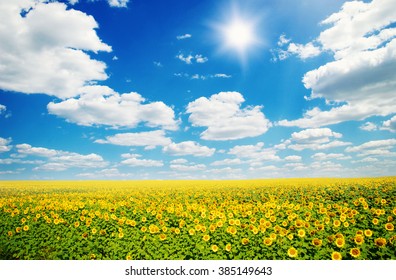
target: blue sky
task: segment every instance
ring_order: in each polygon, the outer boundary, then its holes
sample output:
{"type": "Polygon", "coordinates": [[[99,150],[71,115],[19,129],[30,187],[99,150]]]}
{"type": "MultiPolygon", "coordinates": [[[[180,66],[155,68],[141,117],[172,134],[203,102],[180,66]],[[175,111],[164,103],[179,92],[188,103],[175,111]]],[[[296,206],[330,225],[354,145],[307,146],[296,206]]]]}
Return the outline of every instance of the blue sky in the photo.
{"type": "Polygon", "coordinates": [[[0,180],[24,179],[233,179],[287,177],[350,177],[395,175],[396,161],[396,0],[350,1],[329,0],[225,1],[77,0],[61,1],[8,0],[0,2],[0,180]]]}

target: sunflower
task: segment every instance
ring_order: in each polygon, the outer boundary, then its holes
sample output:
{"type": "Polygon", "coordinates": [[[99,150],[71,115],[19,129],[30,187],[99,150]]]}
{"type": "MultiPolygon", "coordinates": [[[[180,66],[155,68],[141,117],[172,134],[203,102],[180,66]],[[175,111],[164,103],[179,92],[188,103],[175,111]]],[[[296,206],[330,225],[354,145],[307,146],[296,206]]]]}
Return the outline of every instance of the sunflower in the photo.
{"type": "Polygon", "coordinates": [[[319,238],[315,238],[312,240],[312,244],[317,247],[321,246],[322,244],[322,240],[318,239],[319,238]]]}
{"type": "Polygon", "coordinates": [[[249,239],[247,238],[242,238],[241,242],[243,246],[244,245],[247,245],[249,243],[249,239]]]}
{"type": "Polygon", "coordinates": [[[298,252],[294,247],[290,247],[292,248],[289,248],[287,252],[288,256],[292,258],[296,258],[298,254],[298,252]]]}
{"type": "Polygon", "coordinates": [[[334,220],[333,223],[334,228],[335,227],[339,227],[341,225],[341,221],[339,220],[334,220]]]}
{"type": "Polygon", "coordinates": [[[231,248],[231,244],[229,243],[225,246],[225,250],[228,252],[230,252],[232,247],[231,248]]]}
{"type": "Polygon", "coordinates": [[[8,231],[7,235],[10,236],[14,235],[13,234],[13,232],[12,231],[8,231]]]}
{"type": "Polygon", "coordinates": [[[350,255],[354,258],[356,258],[360,256],[360,252],[361,253],[359,248],[351,248],[350,251],[350,255]]]}
{"type": "Polygon", "coordinates": [[[267,246],[271,246],[273,242],[273,240],[272,239],[267,237],[268,238],[264,238],[263,243],[267,246]]]}
{"type": "Polygon", "coordinates": [[[298,235],[300,238],[304,238],[306,235],[306,234],[305,230],[301,229],[299,230],[298,231],[298,235]]]}
{"type": "Polygon", "coordinates": [[[159,239],[162,241],[164,241],[166,239],[166,235],[163,233],[159,235],[159,239]]]}
{"type": "Polygon", "coordinates": [[[189,235],[195,235],[195,229],[191,229],[187,232],[189,232],[189,235]]]}
{"type": "Polygon", "coordinates": [[[146,232],[147,231],[147,227],[143,226],[142,225],[141,230],[142,232],[146,232]]]}
{"type": "Polygon", "coordinates": [[[364,230],[364,235],[367,237],[371,237],[373,233],[370,229],[366,229],[368,230],[364,230]]]}
{"type": "Polygon", "coordinates": [[[88,237],[88,233],[86,232],[85,231],[82,235],[83,238],[87,238],[88,237]]]}
{"type": "Polygon", "coordinates": [[[294,235],[295,234],[291,233],[287,235],[287,237],[289,240],[293,240],[294,236],[294,235]]]}
{"type": "Polygon", "coordinates": [[[373,218],[372,222],[374,225],[378,225],[379,221],[377,218],[373,218]]]}
{"type": "Polygon", "coordinates": [[[202,239],[204,239],[202,240],[206,242],[210,240],[210,236],[206,234],[207,235],[204,235],[202,239]]]}
{"type": "Polygon", "coordinates": [[[132,260],[132,256],[131,255],[127,255],[126,258],[126,260],[132,260]]]}
{"type": "Polygon", "coordinates": [[[331,255],[332,260],[342,260],[342,256],[341,253],[335,251],[335,253],[334,251],[331,255]]]}
{"type": "Polygon", "coordinates": [[[218,227],[222,227],[223,226],[223,222],[220,220],[221,221],[217,221],[216,226],[218,227]]]}
{"type": "Polygon", "coordinates": [[[335,241],[336,246],[340,248],[341,248],[345,245],[345,241],[344,238],[337,238],[335,241]]]}
{"type": "Polygon", "coordinates": [[[391,223],[386,223],[385,225],[385,229],[389,231],[393,231],[394,229],[394,225],[391,223]]]}
{"type": "Polygon", "coordinates": [[[97,232],[96,228],[94,228],[91,230],[92,234],[96,234],[97,232]]]}
{"type": "Polygon", "coordinates": [[[120,239],[124,237],[124,233],[123,232],[119,232],[118,236],[120,239]]]}
{"type": "Polygon", "coordinates": [[[26,231],[30,230],[29,229],[29,227],[30,226],[27,225],[23,226],[23,230],[26,231]]]}
{"type": "Polygon", "coordinates": [[[211,248],[211,249],[213,252],[217,252],[219,249],[220,248],[216,245],[212,245],[211,248]]]}
{"type": "Polygon", "coordinates": [[[356,235],[354,239],[355,243],[358,245],[360,245],[364,243],[364,236],[362,235],[356,235]]]}
{"type": "Polygon", "coordinates": [[[380,247],[384,247],[385,246],[387,242],[385,238],[379,237],[381,238],[376,238],[374,241],[376,246],[380,247]]]}
{"type": "Polygon", "coordinates": [[[181,229],[177,228],[174,230],[175,234],[180,234],[180,230],[181,229]]]}

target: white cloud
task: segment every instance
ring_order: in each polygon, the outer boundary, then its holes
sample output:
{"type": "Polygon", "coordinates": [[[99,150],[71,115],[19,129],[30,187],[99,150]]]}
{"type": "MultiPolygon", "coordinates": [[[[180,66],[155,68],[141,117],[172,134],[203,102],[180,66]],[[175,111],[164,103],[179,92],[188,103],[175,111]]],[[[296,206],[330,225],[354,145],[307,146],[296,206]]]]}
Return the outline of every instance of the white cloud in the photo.
{"type": "Polygon", "coordinates": [[[370,131],[374,131],[378,129],[377,125],[371,122],[367,122],[365,123],[359,127],[361,130],[370,131]]]}
{"type": "Polygon", "coordinates": [[[215,174],[219,174],[223,175],[220,177],[229,178],[236,178],[240,179],[243,176],[241,172],[242,172],[242,169],[238,168],[224,167],[226,168],[220,168],[207,170],[206,172],[209,173],[215,174]]]}
{"type": "Polygon", "coordinates": [[[192,37],[192,35],[187,33],[187,34],[177,36],[177,38],[176,36],[177,40],[181,40],[188,39],[192,37]]]}
{"type": "Polygon", "coordinates": [[[386,121],[383,122],[383,127],[382,125],[381,129],[386,130],[388,130],[392,132],[396,132],[396,115],[394,116],[390,119],[386,121]]]}
{"type": "Polygon", "coordinates": [[[123,154],[122,157],[127,159],[121,161],[121,164],[129,166],[151,167],[160,167],[164,165],[162,161],[158,160],[142,159],[138,159],[142,156],[141,155],[135,154],[123,154]]]}
{"type": "Polygon", "coordinates": [[[382,140],[376,140],[367,142],[362,144],[358,146],[348,147],[344,150],[347,152],[351,152],[358,153],[358,156],[364,157],[367,156],[396,156],[396,153],[392,152],[391,150],[395,147],[396,143],[396,139],[386,139],[382,140]]]}
{"type": "Polygon", "coordinates": [[[11,142],[11,139],[7,139],[0,137],[0,153],[3,152],[7,152],[11,150],[12,146],[11,145],[7,145],[11,142]]]}
{"type": "Polygon", "coordinates": [[[292,40],[287,38],[286,38],[285,34],[283,34],[279,37],[278,44],[277,42],[278,46],[283,46],[287,44],[292,40]]]}
{"type": "Polygon", "coordinates": [[[105,71],[106,65],[102,62],[93,59],[89,56],[88,51],[96,53],[100,51],[111,52],[111,47],[102,42],[94,30],[99,27],[93,17],[73,9],[67,9],[66,4],[55,2],[46,3],[42,1],[27,0],[3,1],[0,7],[0,42],[0,89],[25,93],[43,93],[63,98],[75,96],[79,88],[94,81],[108,79],[105,71]]]}
{"type": "Polygon", "coordinates": [[[197,171],[201,171],[206,169],[206,166],[203,164],[190,165],[178,164],[171,164],[170,167],[171,169],[182,172],[188,172],[197,171]]]}
{"type": "Polygon", "coordinates": [[[0,105],[0,115],[4,113],[6,110],[6,106],[1,104],[0,105]]]}
{"type": "Polygon", "coordinates": [[[156,66],[161,68],[162,67],[163,67],[162,63],[157,61],[155,61],[152,63],[156,66]]]}
{"type": "Polygon", "coordinates": [[[129,177],[133,174],[127,173],[122,173],[116,168],[110,168],[106,169],[103,169],[96,172],[90,173],[80,173],[75,176],[82,177],[91,178],[95,179],[100,178],[113,178],[117,179],[120,178],[129,177]]]}
{"type": "Polygon", "coordinates": [[[170,163],[173,164],[185,164],[189,162],[185,159],[181,158],[180,159],[176,159],[171,161],[170,163]]]}
{"type": "Polygon", "coordinates": [[[321,143],[328,142],[331,137],[337,138],[341,138],[342,134],[334,132],[331,129],[327,128],[319,128],[315,129],[308,129],[298,132],[296,132],[292,133],[291,138],[292,141],[295,141],[300,143],[304,142],[311,143],[321,143]]]}
{"type": "Polygon", "coordinates": [[[18,153],[24,156],[34,156],[47,158],[48,162],[40,166],[35,168],[36,170],[62,171],[74,167],[83,168],[103,168],[109,164],[99,155],[93,153],[86,155],[79,154],[77,153],[40,147],[33,147],[28,144],[19,144],[15,146],[17,147],[18,153]]]}
{"type": "Polygon", "coordinates": [[[169,145],[171,143],[171,139],[165,136],[165,132],[162,130],[153,131],[134,133],[122,133],[116,134],[112,136],[107,136],[106,139],[99,139],[95,141],[95,143],[106,144],[110,144],[124,146],[147,146],[152,147],[169,145]]]}
{"type": "Polygon", "coordinates": [[[108,4],[112,7],[116,7],[123,8],[127,7],[127,5],[129,1],[130,0],[107,0],[108,4]]]}
{"type": "Polygon", "coordinates": [[[316,153],[310,157],[314,159],[315,160],[322,161],[326,161],[334,159],[339,160],[344,160],[351,159],[351,157],[349,156],[345,156],[344,154],[338,153],[331,153],[327,154],[323,153],[316,153]]]}
{"type": "Polygon", "coordinates": [[[185,55],[181,53],[177,55],[176,58],[186,63],[187,64],[193,64],[194,60],[197,63],[204,63],[208,61],[208,58],[200,54],[194,55],[188,54],[190,55],[185,56],[185,55]]]}
{"type": "Polygon", "coordinates": [[[217,73],[219,74],[214,74],[213,77],[218,78],[230,78],[233,76],[222,73],[217,73]]]}
{"type": "Polygon", "coordinates": [[[340,171],[344,171],[346,170],[341,164],[332,162],[330,161],[314,161],[310,166],[311,169],[317,170],[319,171],[318,175],[324,173],[340,171]]]}
{"type": "Polygon", "coordinates": [[[233,165],[238,165],[242,163],[242,161],[238,158],[234,158],[236,159],[226,159],[212,162],[210,165],[212,166],[216,166],[233,165]]]}
{"type": "Polygon", "coordinates": [[[254,167],[250,167],[249,170],[252,171],[264,171],[268,172],[269,171],[273,172],[277,172],[281,170],[282,169],[278,167],[273,165],[267,165],[269,166],[254,167]]]}
{"type": "Polygon", "coordinates": [[[212,95],[209,99],[205,97],[198,98],[194,101],[189,103],[187,107],[187,113],[190,113],[189,120],[194,127],[208,127],[205,131],[200,134],[201,138],[207,140],[232,140],[258,136],[266,132],[271,126],[270,122],[261,111],[262,107],[260,106],[241,108],[241,104],[245,101],[242,95],[237,92],[222,92],[212,95]]]}
{"type": "Polygon", "coordinates": [[[41,160],[23,160],[19,158],[8,158],[4,159],[0,159],[0,164],[6,164],[4,165],[15,164],[36,164],[34,165],[40,164],[44,164],[45,162],[41,160]]]}
{"type": "Polygon", "coordinates": [[[149,127],[162,127],[163,129],[174,130],[178,129],[178,123],[175,119],[174,110],[162,102],[155,102],[144,104],[145,100],[141,95],[135,92],[120,94],[105,86],[89,86],[81,89],[79,98],[71,98],[58,103],[50,102],[47,107],[50,114],[53,114],[66,119],[70,122],[85,126],[100,125],[105,125],[115,127],[135,127],[142,122],[149,127]]]}
{"type": "Polygon", "coordinates": [[[288,126],[309,127],[317,127],[352,120],[363,120],[371,116],[386,116],[396,112],[396,96],[394,92],[396,85],[396,71],[394,71],[396,63],[396,29],[391,25],[396,22],[395,0],[374,0],[368,3],[358,1],[346,2],[340,11],[329,16],[321,23],[330,26],[319,35],[315,42],[321,45],[322,51],[334,54],[334,60],[306,73],[303,79],[304,86],[311,91],[310,99],[319,98],[325,99],[328,104],[342,102],[342,104],[325,111],[316,108],[306,112],[302,118],[290,121],[286,120],[279,122],[280,125],[288,126]]]}
{"type": "Polygon", "coordinates": [[[226,79],[230,78],[233,76],[222,73],[212,74],[191,74],[180,72],[182,73],[174,73],[174,76],[182,78],[185,78],[193,80],[204,80],[217,78],[226,79]]]}
{"type": "Polygon", "coordinates": [[[302,159],[302,157],[301,156],[293,155],[289,155],[291,156],[286,156],[284,159],[287,161],[295,162],[297,161],[301,161],[302,159]]]}
{"type": "Polygon", "coordinates": [[[264,148],[264,144],[263,142],[259,142],[255,145],[239,145],[235,146],[229,150],[228,154],[234,155],[238,157],[239,158],[244,158],[252,160],[252,163],[263,161],[277,161],[281,159],[276,155],[276,150],[269,148],[264,148]]]}
{"type": "Polygon", "coordinates": [[[316,128],[312,129],[308,129],[298,132],[292,133],[291,138],[283,143],[287,148],[298,151],[301,151],[305,149],[320,150],[351,145],[351,143],[337,140],[334,140],[334,138],[341,138],[342,134],[335,132],[328,128],[316,128]]]}
{"type": "Polygon", "coordinates": [[[170,154],[170,155],[179,156],[190,155],[198,157],[209,157],[213,155],[215,151],[215,149],[200,145],[200,144],[193,141],[187,141],[183,142],[177,143],[172,143],[167,146],[163,147],[163,151],[170,154]]]}

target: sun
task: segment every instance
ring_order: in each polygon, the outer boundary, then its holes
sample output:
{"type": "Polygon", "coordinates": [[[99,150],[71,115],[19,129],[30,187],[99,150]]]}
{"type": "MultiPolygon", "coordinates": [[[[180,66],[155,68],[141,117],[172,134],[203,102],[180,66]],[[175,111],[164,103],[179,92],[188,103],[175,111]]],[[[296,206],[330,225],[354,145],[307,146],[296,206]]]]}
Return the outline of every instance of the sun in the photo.
{"type": "Polygon", "coordinates": [[[260,46],[262,42],[258,33],[259,25],[261,19],[250,12],[242,11],[238,6],[233,6],[231,10],[223,16],[223,20],[214,24],[218,40],[220,44],[219,51],[222,53],[226,53],[237,57],[243,62],[245,62],[248,55],[252,53],[256,48],[260,46]]]}
{"type": "Polygon", "coordinates": [[[229,48],[234,49],[239,52],[243,52],[247,50],[256,40],[254,32],[254,26],[249,22],[239,18],[233,20],[233,21],[224,26],[223,34],[225,41],[226,46],[229,48]]]}

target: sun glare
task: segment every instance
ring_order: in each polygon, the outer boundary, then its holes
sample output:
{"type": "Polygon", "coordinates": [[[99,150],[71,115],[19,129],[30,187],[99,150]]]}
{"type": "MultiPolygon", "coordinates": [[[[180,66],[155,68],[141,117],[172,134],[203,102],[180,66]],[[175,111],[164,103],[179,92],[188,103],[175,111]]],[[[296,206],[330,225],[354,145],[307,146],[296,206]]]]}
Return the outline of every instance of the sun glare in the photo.
{"type": "Polygon", "coordinates": [[[223,15],[223,20],[214,24],[214,27],[217,32],[220,45],[219,50],[222,53],[236,54],[239,59],[242,63],[246,62],[247,55],[254,51],[254,48],[260,45],[261,41],[258,34],[258,26],[261,19],[252,12],[242,11],[238,6],[233,6],[229,12],[223,15]]]}
{"type": "Polygon", "coordinates": [[[255,38],[254,29],[252,25],[248,22],[240,19],[236,19],[227,25],[224,29],[224,33],[226,44],[229,48],[233,48],[240,52],[244,52],[249,46],[255,42],[255,38]]]}

